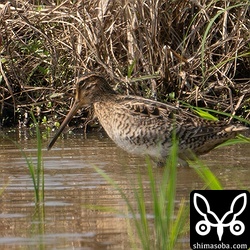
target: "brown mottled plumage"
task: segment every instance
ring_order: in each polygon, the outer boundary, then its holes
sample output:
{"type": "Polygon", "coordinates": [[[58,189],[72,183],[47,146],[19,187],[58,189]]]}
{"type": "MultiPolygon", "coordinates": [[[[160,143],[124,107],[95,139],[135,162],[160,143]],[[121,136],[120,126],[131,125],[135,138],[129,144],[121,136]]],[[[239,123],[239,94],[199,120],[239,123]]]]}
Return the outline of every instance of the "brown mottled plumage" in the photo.
{"type": "Polygon", "coordinates": [[[58,137],[79,108],[89,105],[93,105],[95,115],[109,136],[118,146],[131,153],[141,155],[148,155],[157,160],[159,164],[164,164],[171,148],[173,131],[175,131],[179,144],[179,149],[178,153],[179,161],[182,165],[188,165],[186,160],[192,159],[193,154],[198,155],[204,154],[208,152],[218,145],[236,136],[238,132],[248,129],[241,125],[234,125],[221,122],[215,122],[204,120],[189,112],[171,105],[135,96],[126,96],[117,94],[111,87],[104,78],[94,74],[91,74],[78,79],[76,86],[76,95],[74,105],[57,132],[49,144],[48,149],[52,147],[58,137]]]}

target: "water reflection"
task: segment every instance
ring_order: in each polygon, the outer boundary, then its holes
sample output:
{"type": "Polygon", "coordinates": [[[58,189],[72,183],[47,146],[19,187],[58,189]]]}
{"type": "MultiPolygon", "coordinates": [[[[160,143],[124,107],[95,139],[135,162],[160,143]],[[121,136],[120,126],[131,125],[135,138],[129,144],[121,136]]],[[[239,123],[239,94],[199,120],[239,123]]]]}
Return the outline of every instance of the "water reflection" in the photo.
{"type": "MultiPolygon", "coordinates": [[[[90,134],[86,137],[82,135],[72,135],[57,141],[55,147],[50,151],[46,151],[47,139],[44,139],[43,157],[45,172],[45,207],[35,207],[34,202],[33,184],[24,158],[21,153],[7,137],[19,143],[26,154],[36,161],[36,138],[28,131],[9,132],[3,131],[0,137],[0,190],[6,187],[0,197],[0,245],[1,249],[34,247],[38,245],[42,248],[93,249],[128,249],[129,239],[128,223],[124,215],[127,210],[125,203],[116,190],[106,183],[102,177],[94,170],[93,165],[102,169],[121,186],[128,196],[133,200],[133,190],[137,185],[137,176],[140,171],[147,199],[150,195],[145,160],[141,158],[132,156],[116,147],[113,142],[102,133],[90,134]],[[105,207],[114,209],[102,209],[105,207]]],[[[217,175],[227,189],[233,188],[250,189],[250,169],[248,163],[250,159],[250,145],[238,145],[213,151],[203,159],[217,175]]],[[[177,204],[184,196],[187,200],[192,189],[200,189],[204,185],[192,168],[179,168],[177,178],[177,204]]],[[[189,249],[188,235],[180,240],[179,249],[189,249]]],[[[154,173],[160,181],[163,169],[154,167],[154,173]]],[[[150,202],[148,202],[148,217],[152,218],[152,211],[150,202]]]]}

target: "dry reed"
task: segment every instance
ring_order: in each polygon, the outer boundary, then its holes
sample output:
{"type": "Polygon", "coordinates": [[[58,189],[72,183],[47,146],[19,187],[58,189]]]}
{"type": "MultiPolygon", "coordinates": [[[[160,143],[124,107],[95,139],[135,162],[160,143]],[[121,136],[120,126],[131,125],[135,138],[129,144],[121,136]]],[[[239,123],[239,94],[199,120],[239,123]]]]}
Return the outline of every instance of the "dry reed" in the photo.
{"type": "Polygon", "coordinates": [[[69,105],[72,94],[73,80],[78,74],[95,71],[107,77],[120,92],[142,95],[164,101],[173,101],[182,100],[191,104],[241,115],[246,118],[249,116],[250,76],[250,35],[249,0],[195,0],[189,1],[177,0],[173,1],[157,0],[148,1],[144,0],[130,0],[114,1],[109,0],[75,1],[66,0],[62,1],[26,1],[20,0],[0,4],[0,81],[1,125],[9,125],[15,122],[25,123],[25,116],[32,106],[36,107],[38,119],[45,116],[52,120],[51,116],[56,110],[59,119],[68,108],[65,103],[69,105]]]}

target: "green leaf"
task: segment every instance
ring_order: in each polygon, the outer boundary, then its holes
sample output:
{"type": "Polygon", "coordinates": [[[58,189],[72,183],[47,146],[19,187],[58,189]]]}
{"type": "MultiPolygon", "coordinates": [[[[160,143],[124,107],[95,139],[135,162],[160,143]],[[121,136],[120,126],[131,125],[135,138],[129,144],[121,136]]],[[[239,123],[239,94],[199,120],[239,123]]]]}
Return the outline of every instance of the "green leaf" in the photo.
{"type": "Polygon", "coordinates": [[[198,115],[204,119],[208,120],[217,121],[218,121],[218,118],[217,118],[209,113],[201,109],[195,107],[194,110],[198,115]]]}
{"type": "Polygon", "coordinates": [[[217,146],[216,148],[220,148],[222,147],[229,146],[237,144],[250,143],[250,138],[246,137],[242,135],[238,135],[236,138],[232,139],[229,140],[217,146]]]}
{"type": "Polygon", "coordinates": [[[134,68],[136,61],[136,60],[135,58],[130,66],[129,64],[127,75],[128,78],[131,78],[134,68]]]}

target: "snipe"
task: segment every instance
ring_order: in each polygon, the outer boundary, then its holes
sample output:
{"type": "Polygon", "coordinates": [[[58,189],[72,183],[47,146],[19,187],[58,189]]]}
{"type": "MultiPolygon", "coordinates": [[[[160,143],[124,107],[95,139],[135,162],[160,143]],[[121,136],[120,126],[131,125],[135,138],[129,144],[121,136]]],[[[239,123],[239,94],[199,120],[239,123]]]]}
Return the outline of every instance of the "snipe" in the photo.
{"type": "Polygon", "coordinates": [[[166,104],[136,96],[125,96],[117,94],[111,87],[103,77],[93,74],[78,78],[76,86],[76,92],[75,101],[72,108],[53,138],[48,145],[48,149],[51,149],[58,137],[79,108],[89,105],[93,105],[95,115],[109,136],[118,146],[131,153],[141,155],[147,155],[157,160],[159,165],[164,164],[169,153],[172,143],[172,135],[174,130],[178,141],[179,145],[178,154],[180,165],[188,165],[186,160],[192,160],[194,154],[199,155],[207,153],[218,145],[235,136],[240,132],[249,129],[241,125],[233,124],[228,124],[221,122],[214,122],[203,120],[192,113],[168,104],[166,104]]]}

